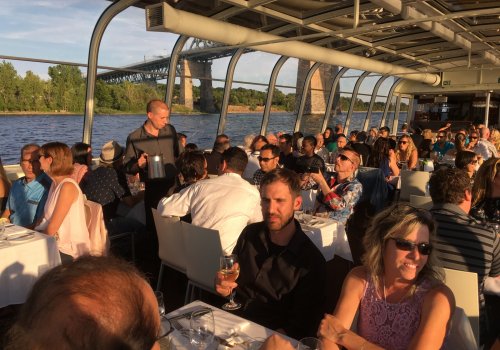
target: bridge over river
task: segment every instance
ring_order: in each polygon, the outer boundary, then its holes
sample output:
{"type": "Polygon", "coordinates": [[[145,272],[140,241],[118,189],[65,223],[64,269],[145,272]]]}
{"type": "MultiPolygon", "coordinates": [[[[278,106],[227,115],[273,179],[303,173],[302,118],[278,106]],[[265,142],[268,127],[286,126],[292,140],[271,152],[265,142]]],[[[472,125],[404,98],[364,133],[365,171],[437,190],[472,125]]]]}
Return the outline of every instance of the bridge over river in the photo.
{"type": "MultiPolygon", "coordinates": [[[[188,48],[173,56],[157,56],[153,59],[146,60],[117,69],[104,71],[97,74],[97,78],[109,83],[121,83],[127,81],[135,83],[155,83],[160,80],[166,79],[169,74],[169,70],[175,68],[175,75],[180,78],[180,103],[188,108],[193,109],[195,102],[193,96],[193,79],[198,79],[200,83],[200,98],[198,103],[200,111],[210,113],[216,112],[212,89],[212,81],[217,79],[212,78],[211,66],[213,60],[234,55],[237,50],[233,48],[227,48],[216,43],[199,39],[193,39],[188,48]]],[[[328,96],[327,91],[338,68],[328,69],[318,69],[308,85],[307,90],[308,94],[305,113],[314,113],[318,111],[324,111],[328,96]]],[[[298,68],[296,91],[296,107],[304,89],[305,78],[314,62],[300,60],[298,68]]],[[[253,50],[245,50],[246,53],[253,50]]]]}

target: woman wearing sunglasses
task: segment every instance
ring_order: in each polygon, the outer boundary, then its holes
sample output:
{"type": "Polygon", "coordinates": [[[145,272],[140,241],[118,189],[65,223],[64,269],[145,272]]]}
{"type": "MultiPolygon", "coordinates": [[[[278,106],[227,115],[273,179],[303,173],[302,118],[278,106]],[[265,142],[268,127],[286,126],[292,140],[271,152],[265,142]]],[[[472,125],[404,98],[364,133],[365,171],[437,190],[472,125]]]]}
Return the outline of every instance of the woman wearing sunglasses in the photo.
{"type": "Polygon", "coordinates": [[[449,328],[455,305],[453,293],[442,283],[443,275],[437,268],[433,250],[430,242],[435,234],[435,224],[429,212],[406,205],[400,204],[384,210],[373,219],[364,239],[364,243],[367,249],[363,259],[363,265],[353,269],[345,279],[341,295],[333,314],[325,317],[321,323],[318,333],[323,342],[323,350],[338,349],[340,345],[347,349],[365,350],[372,349],[438,349],[442,346],[449,328]],[[359,312],[357,322],[357,333],[350,330],[357,311],[359,312]]]}
{"type": "Polygon", "coordinates": [[[459,169],[465,170],[471,179],[473,179],[475,174],[479,167],[478,160],[478,156],[473,151],[464,150],[457,152],[455,159],[455,166],[459,169]]]}
{"type": "Polygon", "coordinates": [[[399,165],[401,163],[406,163],[408,170],[412,170],[417,167],[418,159],[418,152],[415,146],[411,137],[407,135],[400,136],[398,143],[398,147],[396,151],[396,159],[399,165]]]}

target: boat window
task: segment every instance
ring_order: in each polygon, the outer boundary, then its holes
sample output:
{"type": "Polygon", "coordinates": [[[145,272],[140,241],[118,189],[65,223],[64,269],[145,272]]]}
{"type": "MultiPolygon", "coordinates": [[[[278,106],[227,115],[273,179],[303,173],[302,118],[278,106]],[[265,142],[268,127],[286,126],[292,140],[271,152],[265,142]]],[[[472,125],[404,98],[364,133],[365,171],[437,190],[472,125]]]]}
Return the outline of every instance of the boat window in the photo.
{"type": "Polygon", "coordinates": [[[338,124],[345,125],[347,114],[352,98],[352,94],[356,83],[359,78],[364,72],[359,70],[349,69],[344,74],[340,79],[337,87],[336,96],[329,120],[328,125],[333,128],[338,124]]]}

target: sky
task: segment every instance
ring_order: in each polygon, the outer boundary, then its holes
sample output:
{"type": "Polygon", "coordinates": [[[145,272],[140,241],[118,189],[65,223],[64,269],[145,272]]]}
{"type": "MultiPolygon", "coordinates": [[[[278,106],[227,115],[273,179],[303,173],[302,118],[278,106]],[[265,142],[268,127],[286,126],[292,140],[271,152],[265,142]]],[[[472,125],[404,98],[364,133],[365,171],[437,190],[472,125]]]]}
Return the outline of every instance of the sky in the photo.
{"type": "MultiPolygon", "coordinates": [[[[0,0],[0,55],[47,59],[83,63],[88,63],[88,48],[94,26],[103,10],[112,3],[104,0],[0,0]]],[[[121,67],[159,56],[169,55],[178,36],[170,33],[146,32],[144,10],[132,7],[126,10],[112,20],[105,33],[100,47],[98,65],[121,67]]],[[[264,53],[253,53],[244,56],[237,66],[234,79],[262,83],[266,83],[270,73],[263,74],[263,70],[270,72],[278,56],[264,53]],[[251,65],[260,69],[247,69],[251,65]]],[[[17,61],[8,61],[13,64],[19,75],[24,76],[26,71],[30,70],[44,79],[48,79],[48,64],[17,61]]],[[[212,77],[224,79],[229,58],[217,60],[212,67],[212,77]]],[[[280,77],[277,84],[294,85],[294,75],[280,77]]],[[[85,67],[80,68],[85,73],[85,67]]]]}

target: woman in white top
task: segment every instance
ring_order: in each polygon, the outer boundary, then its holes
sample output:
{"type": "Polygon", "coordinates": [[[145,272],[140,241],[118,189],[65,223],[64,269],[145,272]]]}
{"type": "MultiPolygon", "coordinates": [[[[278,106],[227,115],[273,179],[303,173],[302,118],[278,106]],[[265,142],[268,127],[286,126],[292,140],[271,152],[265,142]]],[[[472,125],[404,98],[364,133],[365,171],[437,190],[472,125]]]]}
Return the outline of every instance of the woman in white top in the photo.
{"type": "Polygon", "coordinates": [[[85,214],[84,201],[82,193],[78,185],[71,177],[73,170],[72,154],[70,149],[66,144],[58,142],[53,142],[43,145],[39,151],[41,168],[53,180],[44,209],[44,215],[41,222],[35,229],[45,233],[56,238],[63,263],[78,257],[89,253],[90,248],[89,233],[86,225],[85,214]]]}

